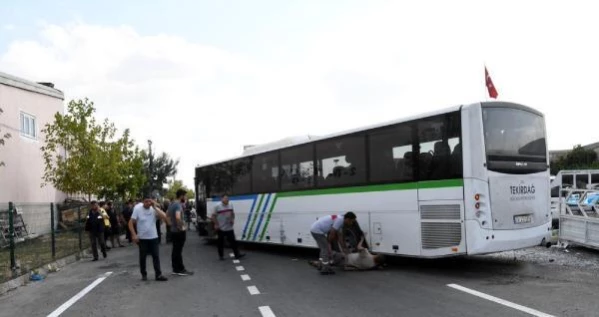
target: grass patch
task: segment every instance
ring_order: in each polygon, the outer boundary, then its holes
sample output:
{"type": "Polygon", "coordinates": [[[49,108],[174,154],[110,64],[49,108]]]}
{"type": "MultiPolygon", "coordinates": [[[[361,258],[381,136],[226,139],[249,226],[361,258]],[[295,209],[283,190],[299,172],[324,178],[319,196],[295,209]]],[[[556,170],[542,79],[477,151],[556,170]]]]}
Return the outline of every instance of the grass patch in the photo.
{"type": "MultiPolygon", "coordinates": [[[[52,248],[51,235],[46,235],[23,241],[15,244],[15,257],[18,268],[14,277],[10,268],[10,249],[7,247],[0,249],[0,282],[4,282],[20,275],[26,274],[31,270],[52,262],[56,260],[79,252],[79,235],[75,229],[58,233],[55,236],[56,241],[55,248],[56,252],[55,257],[52,257],[52,248]]],[[[82,232],[82,248],[85,249],[89,247],[90,243],[86,232],[82,232]]]]}

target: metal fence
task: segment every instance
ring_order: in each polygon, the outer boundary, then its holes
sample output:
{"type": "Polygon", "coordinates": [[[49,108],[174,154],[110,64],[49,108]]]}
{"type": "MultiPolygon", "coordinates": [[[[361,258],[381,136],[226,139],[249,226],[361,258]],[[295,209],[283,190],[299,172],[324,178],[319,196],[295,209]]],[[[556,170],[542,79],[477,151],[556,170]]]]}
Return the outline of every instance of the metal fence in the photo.
{"type": "Polygon", "coordinates": [[[55,260],[71,255],[76,254],[89,247],[89,241],[86,237],[84,230],[84,225],[89,206],[80,204],[60,205],[52,203],[0,203],[0,283],[30,272],[55,260]]]}

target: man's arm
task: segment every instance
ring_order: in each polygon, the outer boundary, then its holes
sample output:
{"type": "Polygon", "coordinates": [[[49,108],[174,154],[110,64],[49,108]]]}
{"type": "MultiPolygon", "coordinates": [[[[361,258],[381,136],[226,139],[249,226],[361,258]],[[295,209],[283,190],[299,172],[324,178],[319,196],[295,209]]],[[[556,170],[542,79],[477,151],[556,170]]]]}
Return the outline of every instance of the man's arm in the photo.
{"type": "Polygon", "coordinates": [[[139,241],[139,240],[136,233],[135,228],[136,223],[136,219],[132,218],[131,218],[128,224],[129,232],[130,230],[132,240],[136,243],[140,242],[139,241]]]}
{"type": "Polygon", "coordinates": [[[170,221],[166,215],[160,208],[158,205],[159,204],[155,204],[154,208],[156,212],[156,215],[163,221],[168,225],[171,225],[170,221]]]}
{"type": "Polygon", "coordinates": [[[214,226],[215,231],[218,231],[219,229],[218,220],[217,222],[216,215],[217,217],[216,207],[215,207],[211,216],[211,219],[214,226]]]}

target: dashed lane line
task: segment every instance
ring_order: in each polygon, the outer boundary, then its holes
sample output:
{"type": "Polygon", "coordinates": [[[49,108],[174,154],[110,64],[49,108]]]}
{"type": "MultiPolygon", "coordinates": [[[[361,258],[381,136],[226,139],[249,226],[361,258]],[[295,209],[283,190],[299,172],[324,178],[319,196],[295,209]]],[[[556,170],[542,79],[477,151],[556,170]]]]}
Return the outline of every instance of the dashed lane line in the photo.
{"type": "Polygon", "coordinates": [[[247,281],[251,280],[250,276],[246,274],[242,275],[241,274],[241,278],[243,281],[247,281]]]}
{"type": "Polygon", "coordinates": [[[236,270],[239,271],[244,271],[245,270],[243,266],[236,266],[236,270]]]}
{"type": "Polygon", "coordinates": [[[248,286],[247,288],[250,294],[252,295],[256,295],[260,294],[260,292],[257,288],[256,286],[248,286]]]}
{"type": "Polygon", "coordinates": [[[112,272],[107,272],[101,277],[97,279],[91,284],[82,290],[47,316],[48,317],[58,317],[79,300],[82,298],[112,274],[112,272]]]}
{"type": "Polygon", "coordinates": [[[448,284],[447,286],[466,293],[488,300],[511,308],[524,312],[537,317],[555,317],[555,316],[544,313],[534,309],[507,301],[478,291],[474,290],[455,284],[448,284]]]}
{"type": "Polygon", "coordinates": [[[259,308],[260,313],[261,311],[262,317],[276,317],[275,315],[269,306],[262,306],[260,307],[259,308]]]}
{"type": "Polygon", "coordinates": [[[240,260],[233,260],[234,265],[235,264],[239,264],[240,262],[240,260]]]}

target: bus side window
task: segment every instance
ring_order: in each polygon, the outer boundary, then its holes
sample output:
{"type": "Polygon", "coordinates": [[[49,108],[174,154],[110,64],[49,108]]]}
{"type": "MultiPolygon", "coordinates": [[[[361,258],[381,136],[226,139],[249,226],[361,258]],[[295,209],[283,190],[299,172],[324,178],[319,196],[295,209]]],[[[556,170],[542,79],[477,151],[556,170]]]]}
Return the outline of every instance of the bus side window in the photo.
{"type": "Polygon", "coordinates": [[[311,144],[297,147],[281,150],[281,190],[289,190],[306,188],[310,188],[314,186],[314,176],[313,145],[311,144]]]}
{"type": "Polygon", "coordinates": [[[233,162],[232,167],[233,182],[232,187],[232,194],[237,195],[247,194],[251,192],[251,177],[252,163],[250,158],[245,158],[233,162]]]}
{"type": "Polygon", "coordinates": [[[412,129],[410,125],[405,123],[393,126],[374,131],[369,134],[370,178],[370,182],[405,181],[413,181],[413,172],[412,151],[413,147],[412,140],[412,129]]]}
{"type": "Polygon", "coordinates": [[[461,146],[456,150],[460,142],[461,128],[461,124],[459,112],[449,114],[425,119],[418,122],[418,135],[420,152],[419,157],[419,180],[437,180],[462,177],[462,167],[461,146]],[[451,149],[453,147],[453,154],[451,149]]]}
{"type": "Polygon", "coordinates": [[[364,133],[357,135],[351,135],[324,141],[316,143],[316,158],[319,181],[318,186],[323,187],[362,184],[366,182],[366,166],[365,137],[364,133]]]}
{"type": "Polygon", "coordinates": [[[261,154],[254,156],[252,164],[252,191],[256,193],[269,193],[278,191],[279,187],[279,181],[278,152],[270,152],[272,153],[261,154]]]}

